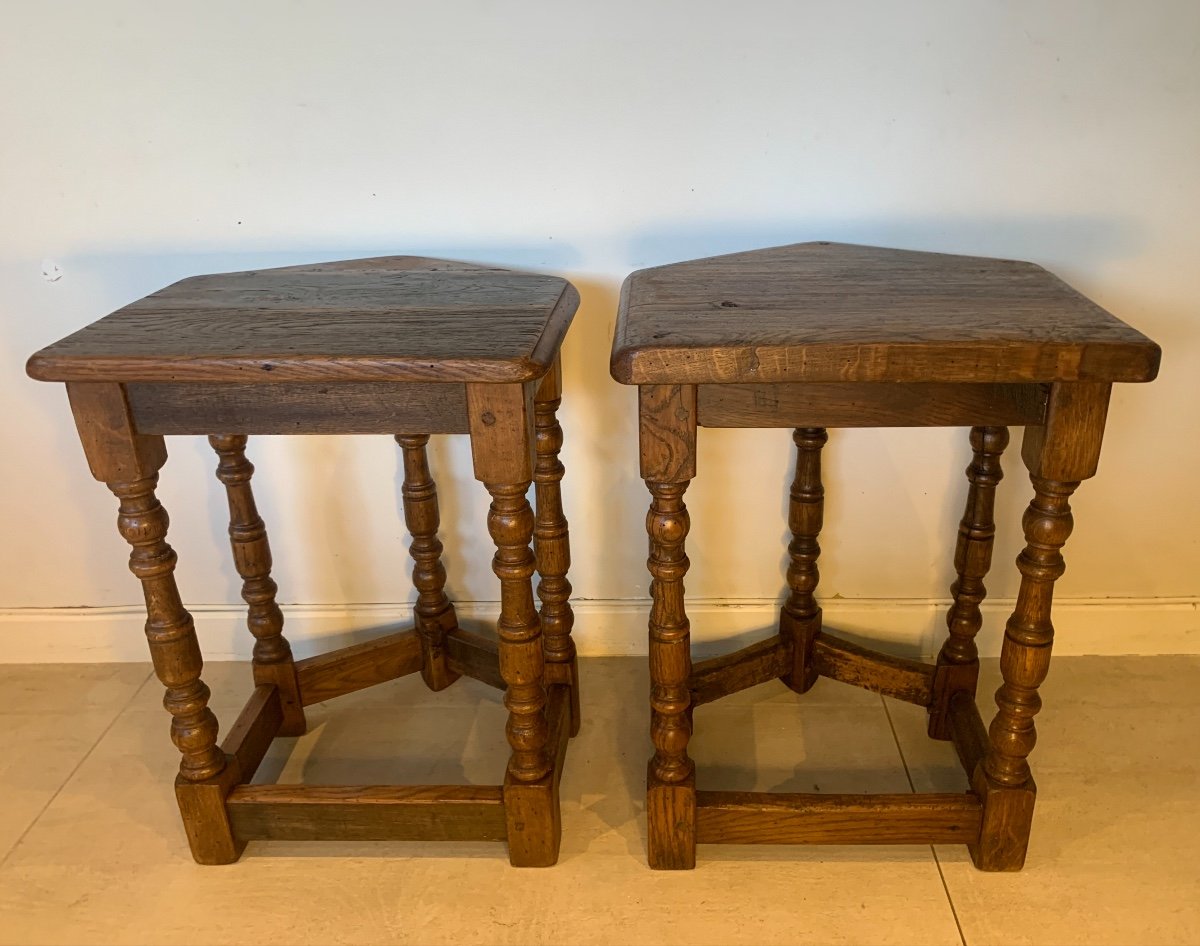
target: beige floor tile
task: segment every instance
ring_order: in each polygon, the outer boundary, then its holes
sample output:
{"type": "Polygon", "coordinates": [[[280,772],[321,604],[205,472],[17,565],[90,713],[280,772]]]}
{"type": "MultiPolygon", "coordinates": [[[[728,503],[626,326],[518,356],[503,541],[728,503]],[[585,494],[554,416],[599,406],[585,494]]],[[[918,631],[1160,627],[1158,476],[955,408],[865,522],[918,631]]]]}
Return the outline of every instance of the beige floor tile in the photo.
{"type": "MultiPolygon", "coordinates": [[[[153,699],[142,698],[120,717],[0,872],[0,942],[523,943],[957,943],[957,931],[929,848],[793,848],[704,846],[695,872],[651,872],[645,865],[642,793],[649,747],[642,660],[585,661],[586,720],[569,753],[563,784],[564,845],[560,865],[547,871],[513,870],[497,844],[252,844],[239,864],[207,869],[191,864],[169,787],[178,758],[166,735],[166,717],[153,699]]],[[[440,695],[441,708],[355,703],[352,697],[311,708],[312,732],[299,740],[281,740],[268,762],[285,779],[357,781],[380,778],[498,778],[506,758],[498,693],[457,686],[440,695]]],[[[881,705],[814,707],[807,717],[763,687],[763,700],[706,709],[705,751],[719,758],[725,740],[731,757],[764,767],[768,787],[796,778],[796,766],[820,750],[844,761],[857,777],[899,762],[881,705]],[[838,749],[854,735],[864,748],[838,749]]],[[[213,694],[238,679],[239,668],[215,669],[213,694]]]]}
{"type": "MultiPolygon", "coordinates": [[[[938,847],[938,856],[968,944],[1200,943],[1200,864],[1194,854],[1200,847],[1200,726],[1195,725],[1200,701],[1200,660],[1174,657],[1123,657],[1119,658],[1059,658],[1042,690],[1045,708],[1038,718],[1039,740],[1031,759],[1039,794],[1026,868],[1018,874],[985,874],[975,870],[964,847],[938,847]]],[[[949,745],[925,739],[923,710],[889,702],[896,732],[918,790],[960,790],[966,781],[949,745]]],[[[985,667],[980,688],[988,719],[999,676],[994,660],[985,667]]]]}
{"type": "Polygon", "coordinates": [[[0,861],[10,851],[150,673],[148,665],[0,665],[0,796],[0,861]]]}
{"type": "Polygon", "coordinates": [[[0,713],[41,714],[101,713],[121,710],[150,675],[152,667],[146,664],[0,664],[0,713]]]}

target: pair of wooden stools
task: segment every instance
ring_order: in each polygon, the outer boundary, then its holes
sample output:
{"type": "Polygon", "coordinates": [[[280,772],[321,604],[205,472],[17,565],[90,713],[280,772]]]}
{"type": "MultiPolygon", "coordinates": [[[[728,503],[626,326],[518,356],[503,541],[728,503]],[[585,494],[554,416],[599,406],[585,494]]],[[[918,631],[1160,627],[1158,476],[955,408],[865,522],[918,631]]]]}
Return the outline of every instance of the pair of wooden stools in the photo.
{"type": "MultiPolygon", "coordinates": [[[[692,868],[698,843],[965,843],[983,870],[1018,870],[1025,858],[1035,791],[1027,762],[1052,644],[1051,599],[1071,525],[1069,496],[1096,471],[1111,383],[1152,380],[1160,357],[1156,345],[1036,265],[812,242],[644,270],[625,282],[612,357],[613,377],[639,387],[641,473],[649,488],[651,734],[647,808],[650,865],[659,868],[692,868]],[[829,426],[969,426],[974,457],[956,553],[948,638],[933,666],[875,653],[825,632],[815,596],[823,495],[819,459],[829,426]],[[929,708],[929,735],[952,741],[971,783],[963,794],[839,795],[698,791],[688,748],[694,707],[775,678],[803,693],[822,675],[929,708]],[[793,427],[798,459],[790,501],[789,591],[773,636],[728,656],[692,664],[683,587],[689,517],[682,497],[696,470],[696,432],[698,427],[793,427]],[[1025,427],[1022,457],[1032,477],[1018,600],[1005,630],[996,716],[986,731],[975,702],[978,661],[975,643],[994,533],[993,501],[1009,424],[1025,427]]],[[[557,860],[560,832],[558,785],[568,741],[581,722],[568,571],[568,533],[561,500],[560,347],[579,298],[563,279],[427,259],[397,257],[196,277],[140,300],[33,355],[27,370],[36,379],[64,382],[91,472],[119,498],[119,531],[132,547],[130,567],[144,588],[150,649],[182,760],[175,788],[193,854],[200,863],[231,863],[250,839],[506,839],[514,866],[546,866],[557,860]],[[324,655],[295,661],[283,633],[265,528],[251,493],[247,434],[392,433],[403,451],[403,513],[413,541],[414,628],[324,655]],[[330,786],[249,784],[273,739],[305,732],[305,706],[416,672],[436,691],[467,675],[504,689],[510,759],[502,786],[330,786]],[[231,542],[254,637],[254,693],[220,745],[197,639],[173,578],[176,556],[166,541],[168,516],[154,495],[168,434],[209,434],[229,503],[231,542]],[[424,448],[431,433],[469,433],[475,474],[493,497],[487,521],[502,597],[496,640],[461,629],[444,589],[437,499],[424,448]]]]}

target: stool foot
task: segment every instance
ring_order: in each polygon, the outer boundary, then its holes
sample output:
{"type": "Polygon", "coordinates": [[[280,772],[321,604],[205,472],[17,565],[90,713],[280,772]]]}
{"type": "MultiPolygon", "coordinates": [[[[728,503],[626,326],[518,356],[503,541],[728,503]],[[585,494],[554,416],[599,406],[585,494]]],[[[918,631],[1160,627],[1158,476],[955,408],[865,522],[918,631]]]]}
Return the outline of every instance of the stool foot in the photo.
{"type": "Polygon", "coordinates": [[[238,766],[231,758],[224,770],[213,778],[199,782],[188,781],[181,776],[177,777],[175,785],[176,796],[192,855],[196,863],[204,865],[220,865],[234,863],[239,859],[247,843],[234,837],[226,805],[226,798],[241,780],[238,766]]]}
{"type": "Polygon", "coordinates": [[[784,608],[780,611],[780,637],[785,641],[789,642],[792,655],[790,666],[785,674],[780,678],[784,684],[797,693],[805,693],[814,685],[819,676],[813,650],[815,641],[822,628],[822,612],[820,608],[816,609],[815,613],[806,617],[797,617],[784,608]]]}
{"type": "Polygon", "coordinates": [[[561,838],[561,818],[559,798],[554,771],[533,782],[520,782],[507,774],[503,790],[510,864],[515,867],[549,867],[557,864],[561,838]]]}
{"type": "Polygon", "coordinates": [[[1025,784],[1017,787],[1003,786],[993,781],[980,766],[972,780],[972,788],[983,803],[983,818],[978,842],[967,845],[974,864],[980,871],[995,872],[1013,872],[1021,870],[1024,864],[1031,830],[1036,791],[1032,777],[1025,784]]]}
{"type": "Polygon", "coordinates": [[[647,801],[646,805],[649,867],[658,870],[694,869],[696,861],[696,793],[694,772],[679,782],[667,783],[657,778],[654,771],[654,760],[650,761],[647,778],[647,801]]]}

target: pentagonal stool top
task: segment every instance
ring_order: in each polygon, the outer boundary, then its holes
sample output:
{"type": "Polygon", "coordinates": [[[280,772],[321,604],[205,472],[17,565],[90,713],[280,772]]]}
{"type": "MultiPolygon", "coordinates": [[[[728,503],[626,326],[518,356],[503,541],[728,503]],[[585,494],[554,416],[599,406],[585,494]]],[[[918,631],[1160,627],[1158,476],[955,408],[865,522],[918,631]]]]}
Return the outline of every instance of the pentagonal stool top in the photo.
{"type": "Polygon", "coordinates": [[[577,292],[562,278],[418,257],[379,258],[199,276],[182,280],[129,305],[34,354],[27,365],[31,377],[51,381],[189,381],[222,382],[423,381],[521,382],[541,377],[552,364],[578,302],[577,292]]]}
{"type": "Polygon", "coordinates": [[[1156,344],[1042,268],[1032,263],[819,242],[750,251],[646,269],[631,274],[623,288],[611,365],[613,378],[627,384],[872,381],[990,382],[1149,381],[1156,376],[1160,353],[1156,344]]]}

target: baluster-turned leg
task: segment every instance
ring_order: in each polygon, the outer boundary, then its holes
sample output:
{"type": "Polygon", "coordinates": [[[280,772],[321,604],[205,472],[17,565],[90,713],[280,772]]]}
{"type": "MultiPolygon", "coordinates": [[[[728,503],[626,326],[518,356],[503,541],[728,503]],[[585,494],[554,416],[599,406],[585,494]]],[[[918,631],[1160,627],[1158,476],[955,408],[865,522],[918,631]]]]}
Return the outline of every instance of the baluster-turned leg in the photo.
{"type": "Polygon", "coordinates": [[[570,603],[571,586],[566,577],[570,563],[568,524],[563,511],[560,484],[565,472],[559,456],[564,436],[555,413],[562,401],[552,389],[553,396],[543,400],[541,391],[535,403],[536,459],[534,473],[536,508],[534,540],[539,578],[537,593],[542,605],[540,615],[546,662],[546,684],[567,684],[570,688],[571,736],[578,734],[581,722],[576,650],[571,634],[575,618],[570,603]]]}
{"type": "Polygon", "coordinates": [[[503,792],[510,861],[515,866],[549,866],[556,863],[562,834],[554,751],[549,745],[549,728],[546,715],[545,658],[540,621],[534,599],[532,577],[537,565],[533,551],[534,515],[527,498],[534,467],[533,392],[518,384],[472,384],[467,386],[468,411],[475,476],[485,484],[492,498],[487,529],[497,549],[492,566],[501,586],[501,611],[497,622],[500,672],[506,685],[505,704],[509,712],[506,730],[511,751],[503,792]]]}
{"type": "Polygon", "coordinates": [[[651,546],[648,565],[652,578],[651,589],[652,600],[649,628],[653,757],[649,765],[647,813],[650,867],[662,870],[695,867],[695,765],[686,752],[691,733],[689,680],[691,675],[690,626],[685,612],[683,579],[689,564],[683,545],[691,524],[683,498],[688,483],[650,483],[652,501],[646,521],[651,546]]]}
{"type": "Polygon", "coordinates": [[[1004,682],[995,695],[998,709],[989,729],[989,749],[972,776],[972,787],[983,803],[983,818],[979,841],[969,846],[975,865],[984,870],[1018,870],[1023,866],[1029,837],[1036,790],[1027,759],[1037,740],[1034,719],[1042,704],[1038,689],[1047,676],[1054,633],[1051,616],[1054,582],[1066,571],[1061,551],[1073,528],[1069,499],[1081,480],[1094,475],[1098,461],[1110,389],[1108,384],[1081,382],[1052,386],[1044,427],[1026,427],[1022,453],[1036,493],[1023,519],[1026,546],[1016,560],[1022,579],[1013,614],[1007,623],[1000,664],[1004,682]]]}
{"type": "MultiPolygon", "coordinates": [[[[539,617],[534,602],[531,580],[536,564],[531,546],[534,518],[526,496],[529,482],[513,485],[486,484],[493,499],[488,516],[488,530],[497,548],[492,567],[501,584],[501,612],[497,623],[501,674],[506,684],[505,704],[509,712],[506,730],[512,752],[506,776],[505,802],[510,808],[510,823],[525,803],[520,786],[538,786],[538,802],[553,804],[553,839],[546,838],[545,825],[528,825],[529,833],[509,834],[510,859],[514,866],[549,866],[557,861],[559,826],[556,786],[548,785],[553,764],[547,752],[548,733],[544,679],[545,662],[539,617]],[[544,798],[547,787],[554,798],[544,798]]],[[[518,818],[520,829],[527,826],[518,818]]]]}
{"type": "Polygon", "coordinates": [[[215,435],[208,438],[219,459],[216,475],[225,487],[230,515],[229,535],[236,568],[243,581],[242,596],[248,607],[248,628],[256,639],[253,651],[253,672],[256,685],[274,685],[279,693],[283,719],[278,735],[297,736],[306,733],[306,724],[301,695],[291,648],[283,633],[283,616],[276,601],[277,585],[270,576],[272,559],[265,525],[258,512],[251,486],[251,479],[255,468],[245,455],[247,437],[243,435],[215,435]]]}
{"type": "Polygon", "coordinates": [[[118,530],[132,547],[129,568],[142,584],[147,612],[146,633],[156,674],[166,688],[163,704],[172,716],[171,737],[182,755],[176,793],[194,857],[199,863],[220,864],[237,860],[243,846],[233,838],[225,810],[224,797],[241,776],[217,746],[218,722],[208,706],[210,691],[201,679],[202,659],[191,615],[184,609],[173,574],[178,557],[166,541],[169,517],[155,495],[158,473],[128,482],[108,482],[109,489],[120,499],[118,530]]]}
{"type": "Polygon", "coordinates": [[[1009,441],[1007,427],[977,427],[969,434],[974,457],[966,472],[970,485],[964,514],[960,523],[954,561],[958,579],[951,585],[952,603],[947,615],[948,635],[938,656],[929,711],[928,734],[935,739],[950,739],[948,714],[951,700],[958,691],[975,695],[979,666],[975,638],[982,625],[981,605],[986,595],[984,580],[990,567],[995,533],[994,506],[996,488],[1003,475],[1000,458],[1009,441]]]}
{"type": "Polygon", "coordinates": [[[696,792],[695,767],[686,750],[692,732],[690,627],[685,610],[684,578],[689,566],[684,544],[691,524],[683,496],[696,471],[696,387],[680,385],[639,386],[640,471],[652,496],[646,524],[648,534],[651,605],[649,620],[649,648],[651,731],[654,753],[648,765],[647,792],[648,865],[656,869],[692,869],[696,863],[696,792]]]}
{"type": "Polygon", "coordinates": [[[184,608],[174,577],[177,556],[166,541],[169,519],[155,494],[159,471],[167,457],[163,437],[136,433],[122,386],[94,381],[66,385],[80,438],[93,476],[106,484],[119,500],[118,530],[132,548],[128,567],[141,582],[147,614],[145,630],[156,675],[165,687],[164,705],[172,717],[171,736],[182,757],[176,784],[176,795],[194,859],[203,865],[235,862],[245,844],[234,839],[225,806],[226,795],[242,779],[235,760],[226,757],[217,745],[218,723],[208,704],[210,693],[200,676],[203,662],[191,615],[184,608]]]}
{"type": "Polygon", "coordinates": [[[440,557],[444,547],[436,535],[440,522],[436,486],[430,474],[426,451],[429,435],[396,435],[396,440],[402,449],[404,470],[402,492],[405,522],[412,537],[413,581],[419,595],[414,610],[416,628],[420,636],[423,658],[421,674],[427,686],[434,691],[443,690],[460,676],[449,667],[445,646],[445,635],[458,627],[455,611],[444,591],[446,573],[440,557]]]}
{"type": "Polygon", "coordinates": [[[812,645],[821,628],[822,613],[814,595],[819,579],[818,559],[820,554],[819,535],[822,527],[824,492],[821,473],[821,451],[828,438],[825,428],[797,428],[792,435],[797,448],[796,472],[790,492],[789,527],[793,537],[788,548],[790,559],[787,576],[790,593],[781,611],[780,634],[791,642],[793,657],[791,670],[783,679],[784,683],[797,692],[805,692],[816,682],[817,675],[812,656],[812,645]]]}
{"type": "Polygon", "coordinates": [[[201,679],[202,660],[191,615],[184,608],[173,575],[178,556],[165,540],[170,518],[155,495],[158,473],[129,482],[111,482],[106,485],[119,499],[118,531],[132,547],[128,567],[142,583],[147,613],[145,629],[157,674],[166,688],[164,706],[172,714],[171,737],[181,754],[180,776],[189,781],[203,781],[220,773],[226,762],[216,743],[218,724],[207,703],[211,692],[201,679]]]}

